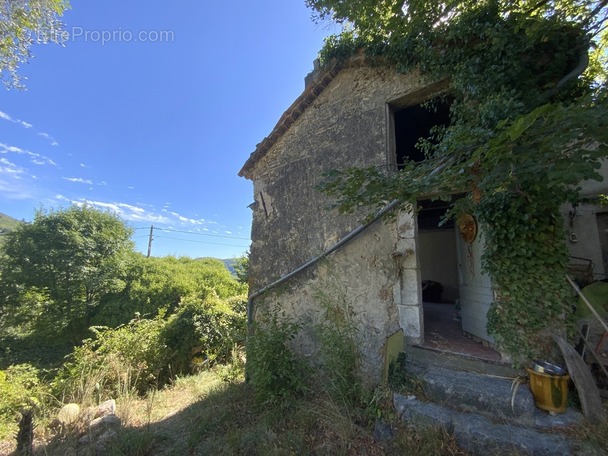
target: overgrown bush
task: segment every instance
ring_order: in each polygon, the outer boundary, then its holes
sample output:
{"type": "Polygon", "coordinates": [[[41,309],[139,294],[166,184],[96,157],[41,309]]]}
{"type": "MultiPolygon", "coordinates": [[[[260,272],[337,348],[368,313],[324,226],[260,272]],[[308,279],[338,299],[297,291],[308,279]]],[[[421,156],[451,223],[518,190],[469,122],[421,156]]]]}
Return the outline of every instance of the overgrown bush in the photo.
{"type": "Polygon", "coordinates": [[[13,435],[16,429],[17,418],[21,409],[27,408],[40,409],[50,398],[43,383],[39,379],[39,370],[28,364],[21,364],[12,366],[5,370],[0,372],[0,440],[13,435]]]}
{"type": "Polygon", "coordinates": [[[302,358],[293,352],[289,344],[295,337],[301,326],[289,320],[284,313],[274,308],[259,318],[255,325],[254,335],[249,338],[247,350],[247,372],[255,391],[256,400],[274,402],[300,395],[305,391],[306,365],[302,358]]]}
{"type": "Polygon", "coordinates": [[[70,355],[72,360],[65,364],[56,377],[53,389],[64,402],[91,403],[110,397],[115,397],[136,392],[144,393],[150,386],[165,382],[169,375],[168,350],[161,337],[166,322],[160,314],[156,319],[135,319],[128,324],[115,329],[103,327],[92,328],[97,336],[93,339],[88,339],[70,355]]]}
{"type": "Polygon", "coordinates": [[[148,389],[161,387],[178,375],[187,374],[202,367],[209,367],[215,363],[228,362],[235,344],[242,344],[245,336],[245,317],[241,310],[242,297],[224,301],[212,293],[205,301],[191,297],[180,304],[176,313],[166,318],[162,312],[155,319],[137,318],[119,328],[93,327],[96,338],[87,340],[71,354],[71,361],[65,364],[55,380],[55,391],[62,397],[75,402],[92,402],[108,397],[115,397],[132,393],[145,393],[148,389]]]}
{"type": "Polygon", "coordinates": [[[342,401],[348,404],[354,404],[360,401],[363,392],[362,387],[360,367],[360,355],[357,340],[358,330],[355,317],[355,313],[344,297],[344,293],[336,292],[334,296],[329,296],[326,292],[319,290],[315,295],[323,309],[323,316],[316,329],[318,335],[320,348],[319,352],[322,372],[327,381],[331,394],[338,397],[342,401]]]}
{"type": "Polygon", "coordinates": [[[234,345],[244,346],[246,331],[246,317],[242,303],[246,299],[242,296],[227,300],[222,300],[212,290],[206,300],[189,297],[181,303],[175,315],[170,318],[163,331],[162,338],[169,350],[173,367],[176,373],[182,373],[190,371],[194,367],[210,367],[215,364],[228,362],[231,356],[234,345]]]}

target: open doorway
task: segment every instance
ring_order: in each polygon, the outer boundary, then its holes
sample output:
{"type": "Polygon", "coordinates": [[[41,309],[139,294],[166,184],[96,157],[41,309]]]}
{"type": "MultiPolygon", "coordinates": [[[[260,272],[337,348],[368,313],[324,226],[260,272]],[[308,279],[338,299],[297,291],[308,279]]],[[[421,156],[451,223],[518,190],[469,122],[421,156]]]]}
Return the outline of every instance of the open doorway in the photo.
{"type": "MultiPolygon", "coordinates": [[[[417,231],[416,246],[422,293],[422,309],[421,330],[425,346],[495,361],[500,361],[500,355],[488,346],[492,341],[486,332],[487,310],[493,299],[489,279],[481,273],[481,242],[466,244],[462,241],[455,223],[450,220],[444,221],[445,215],[452,205],[451,201],[427,201],[420,201],[417,214],[417,231]]],[[[431,110],[420,104],[400,109],[393,108],[394,142],[394,163],[399,170],[405,161],[421,162],[426,159],[424,153],[416,146],[420,139],[429,137],[434,126],[449,124],[450,101],[433,102],[431,110]]]]}
{"type": "Polygon", "coordinates": [[[480,257],[474,253],[474,249],[479,250],[479,244],[471,246],[464,242],[456,225],[452,219],[442,222],[452,202],[424,200],[419,202],[417,218],[418,225],[417,248],[422,290],[424,345],[439,350],[494,361],[500,361],[501,355],[491,348],[491,340],[486,331],[486,316],[492,297],[486,294],[490,289],[489,280],[480,270],[480,257]]]}

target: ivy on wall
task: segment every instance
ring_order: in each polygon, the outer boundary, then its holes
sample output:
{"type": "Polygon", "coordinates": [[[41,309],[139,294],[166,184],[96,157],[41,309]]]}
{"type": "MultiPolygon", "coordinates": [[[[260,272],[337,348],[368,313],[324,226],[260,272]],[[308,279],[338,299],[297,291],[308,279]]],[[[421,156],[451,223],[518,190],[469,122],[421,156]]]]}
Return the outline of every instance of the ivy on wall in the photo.
{"type": "MultiPolygon", "coordinates": [[[[418,141],[427,159],[420,163],[409,162],[398,172],[383,167],[337,170],[329,173],[321,189],[335,198],[337,209],[352,213],[362,208],[377,210],[395,198],[409,204],[421,197],[445,198],[457,192],[466,195],[456,203],[451,215],[470,213],[477,217],[485,234],[483,265],[492,278],[496,297],[489,314],[489,330],[501,348],[517,359],[542,355],[548,333],[564,333],[568,328],[573,302],[565,277],[568,258],[559,206],[580,201],[580,181],[601,178],[597,170],[608,152],[608,108],[605,83],[605,62],[598,51],[606,41],[601,34],[606,17],[606,2],[567,1],[549,2],[449,1],[439,4],[428,1],[381,1],[312,0],[307,2],[322,16],[349,23],[345,33],[328,39],[321,53],[322,60],[345,59],[363,47],[371,63],[393,64],[399,71],[419,70],[428,81],[449,80],[451,107],[449,126],[433,128],[432,136],[418,141]]],[[[426,104],[433,110],[433,99],[426,104]]]]}

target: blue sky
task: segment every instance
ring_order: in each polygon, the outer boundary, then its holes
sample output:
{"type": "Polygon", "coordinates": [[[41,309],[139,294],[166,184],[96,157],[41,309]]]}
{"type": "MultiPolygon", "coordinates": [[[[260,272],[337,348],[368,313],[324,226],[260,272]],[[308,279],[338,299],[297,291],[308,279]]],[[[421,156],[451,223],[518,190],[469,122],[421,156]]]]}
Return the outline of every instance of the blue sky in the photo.
{"type": "Polygon", "coordinates": [[[35,57],[20,70],[26,77],[27,91],[8,90],[0,92],[0,211],[17,219],[32,220],[36,207],[57,208],[84,201],[96,207],[117,211],[134,229],[138,249],[145,253],[150,224],[168,231],[155,230],[152,255],[180,255],[230,258],[243,254],[249,245],[251,213],[247,207],[253,200],[251,183],[236,174],[256,145],[271,131],[279,117],[303,90],[305,75],[309,72],[326,35],[336,31],[327,24],[315,25],[303,0],[284,0],[205,2],[198,0],[183,0],[177,3],[109,0],[101,2],[72,0],[72,8],[62,18],[71,37],[63,45],[35,45],[32,50],[35,57]]]}

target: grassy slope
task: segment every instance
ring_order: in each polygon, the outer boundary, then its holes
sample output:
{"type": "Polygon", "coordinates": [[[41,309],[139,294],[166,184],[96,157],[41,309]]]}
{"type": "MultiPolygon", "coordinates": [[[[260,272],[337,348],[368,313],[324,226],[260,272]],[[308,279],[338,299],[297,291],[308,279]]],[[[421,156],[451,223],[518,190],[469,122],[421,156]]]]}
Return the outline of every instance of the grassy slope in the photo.
{"type": "Polygon", "coordinates": [[[13,230],[22,223],[22,222],[9,216],[2,213],[0,213],[0,232],[12,231],[13,230]]]}
{"type": "MultiPolygon", "coordinates": [[[[147,398],[122,398],[117,401],[117,412],[124,425],[121,431],[105,445],[103,455],[159,456],[206,455],[290,455],[396,455],[409,454],[440,455],[462,455],[451,440],[440,431],[431,430],[423,436],[400,426],[394,416],[387,415],[386,419],[393,422],[394,440],[390,443],[380,443],[373,439],[373,421],[366,418],[366,409],[345,405],[316,389],[307,397],[278,404],[260,404],[255,401],[253,391],[240,377],[232,382],[223,381],[216,372],[204,372],[198,375],[178,379],[171,388],[149,394],[147,398]]],[[[94,449],[77,445],[80,434],[73,433],[53,436],[40,422],[37,430],[39,441],[37,454],[90,454],[94,449]]],[[[80,425],[80,432],[86,432],[86,426],[80,425]]]]}
{"type": "Polygon", "coordinates": [[[0,248],[3,244],[3,234],[14,230],[18,226],[22,223],[22,222],[0,212],[0,248]]]}

